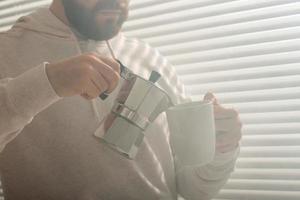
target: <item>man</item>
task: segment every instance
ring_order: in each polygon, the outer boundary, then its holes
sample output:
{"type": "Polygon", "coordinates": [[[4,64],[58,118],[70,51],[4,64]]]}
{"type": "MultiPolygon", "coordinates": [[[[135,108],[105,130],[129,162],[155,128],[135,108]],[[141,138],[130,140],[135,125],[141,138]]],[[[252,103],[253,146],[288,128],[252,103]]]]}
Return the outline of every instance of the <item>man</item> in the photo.
{"type": "Polygon", "coordinates": [[[225,183],[233,169],[238,152],[238,145],[241,135],[241,126],[236,110],[223,108],[210,92],[204,98],[214,102],[217,134],[216,154],[214,160],[205,166],[183,167],[175,167],[168,136],[165,115],[161,115],[150,127],[135,160],[128,160],[101,143],[94,135],[99,123],[109,111],[114,97],[114,90],[118,85],[120,65],[112,59],[105,42],[109,40],[116,57],[137,74],[147,77],[154,68],[162,74],[161,85],[178,104],[186,99],[183,87],[176,76],[172,67],[158,52],[147,45],[136,40],[130,40],[119,33],[123,23],[128,17],[128,0],[53,0],[50,9],[41,9],[18,20],[11,30],[2,34],[0,38],[0,110],[0,146],[2,151],[0,155],[0,168],[6,200],[76,200],[95,200],[176,199],[178,194],[187,199],[211,199],[225,183]],[[96,97],[103,92],[111,93],[110,97],[104,101],[96,97]]]}

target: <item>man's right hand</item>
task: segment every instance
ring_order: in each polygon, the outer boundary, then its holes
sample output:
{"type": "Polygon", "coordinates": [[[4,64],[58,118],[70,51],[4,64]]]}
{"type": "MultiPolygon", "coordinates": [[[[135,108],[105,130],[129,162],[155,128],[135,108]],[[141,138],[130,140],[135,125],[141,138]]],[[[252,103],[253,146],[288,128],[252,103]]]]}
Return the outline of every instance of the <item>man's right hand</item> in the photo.
{"type": "Polygon", "coordinates": [[[53,88],[59,97],[68,97],[72,96],[79,95],[89,100],[97,97],[104,92],[111,93],[116,87],[120,78],[120,67],[119,63],[107,57],[102,57],[91,53],[70,58],[66,60],[60,62],[48,64],[46,67],[46,72],[49,80],[53,88]]]}

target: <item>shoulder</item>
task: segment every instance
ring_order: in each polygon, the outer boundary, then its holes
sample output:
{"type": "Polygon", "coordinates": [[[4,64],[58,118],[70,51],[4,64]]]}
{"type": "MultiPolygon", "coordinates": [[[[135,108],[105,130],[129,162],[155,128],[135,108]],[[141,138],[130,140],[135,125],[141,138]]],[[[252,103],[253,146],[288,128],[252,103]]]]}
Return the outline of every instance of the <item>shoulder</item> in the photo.
{"type": "Polygon", "coordinates": [[[8,68],[13,68],[18,67],[18,59],[22,56],[21,54],[22,44],[23,40],[20,38],[23,33],[19,30],[15,28],[12,28],[6,31],[0,32],[0,77],[8,75],[8,68]]]}
{"type": "Polygon", "coordinates": [[[0,32],[0,51],[4,50],[5,51],[9,50],[11,48],[6,48],[9,47],[14,46],[14,44],[16,44],[20,42],[20,38],[24,33],[24,31],[22,29],[14,27],[13,27],[8,30],[0,32]]]}

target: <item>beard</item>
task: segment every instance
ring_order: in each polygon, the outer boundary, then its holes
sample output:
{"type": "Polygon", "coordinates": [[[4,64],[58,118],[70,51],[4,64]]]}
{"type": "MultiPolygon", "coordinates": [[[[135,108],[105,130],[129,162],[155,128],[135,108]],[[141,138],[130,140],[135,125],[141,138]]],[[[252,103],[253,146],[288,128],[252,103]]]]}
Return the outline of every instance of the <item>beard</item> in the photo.
{"type": "Polygon", "coordinates": [[[98,2],[94,8],[89,9],[77,2],[79,0],[62,0],[63,6],[64,6],[65,14],[71,26],[82,35],[88,39],[99,41],[108,40],[118,34],[122,27],[123,23],[127,20],[128,14],[128,7],[125,8],[121,6],[119,0],[103,0],[98,2]],[[106,10],[117,10],[119,14],[112,17],[101,14],[101,12],[106,10]]]}

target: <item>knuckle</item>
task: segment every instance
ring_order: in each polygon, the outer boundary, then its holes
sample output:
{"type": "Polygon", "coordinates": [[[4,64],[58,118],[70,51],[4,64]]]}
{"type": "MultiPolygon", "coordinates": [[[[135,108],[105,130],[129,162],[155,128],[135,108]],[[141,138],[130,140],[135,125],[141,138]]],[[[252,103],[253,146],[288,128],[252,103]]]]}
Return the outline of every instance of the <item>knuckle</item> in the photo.
{"type": "Polygon", "coordinates": [[[90,62],[91,61],[95,62],[99,62],[97,58],[99,57],[97,54],[93,53],[88,53],[83,55],[85,60],[90,62]]]}
{"type": "Polygon", "coordinates": [[[90,52],[85,54],[87,57],[88,58],[93,58],[97,56],[94,52],[90,52]]]}
{"type": "Polygon", "coordinates": [[[90,58],[97,62],[99,62],[99,59],[101,59],[101,57],[95,53],[91,53],[90,56],[90,58]]]}
{"type": "Polygon", "coordinates": [[[81,55],[81,58],[84,60],[88,60],[92,57],[91,56],[90,54],[85,54],[81,55]]]}
{"type": "Polygon", "coordinates": [[[108,77],[106,77],[110,83],[114,85],[114,84],[118,83],[118,82],[120,78],[120,77],[116,72],[112,72],[108,77]]]}
{"type": "Polygon", "coordinates": [[[78,73],[77,77],[77,81],[76,81],[78,85],[79,88],[83,88],[87,87],[90,77],[91,72],[88,66],[86,67],[81,67],[77,73],[78,73]]]}
{"type": "Polygon", "coordinates": [[[93,53],[93,55],[97,58],[101,60],[105,59],[105,57],[104,56],[99,54],[93,53]]]}
{"type": "Polygon", "coordinates": [[[81,70],[82,75],[84,76],[88,76],[93,72],[94,68],[90,65],[82,65],[81,70]]]}

